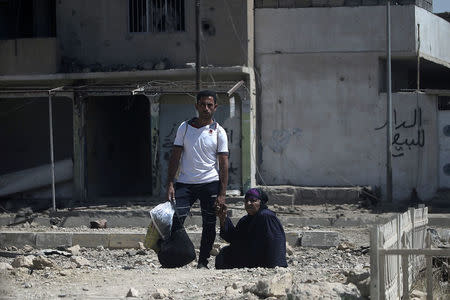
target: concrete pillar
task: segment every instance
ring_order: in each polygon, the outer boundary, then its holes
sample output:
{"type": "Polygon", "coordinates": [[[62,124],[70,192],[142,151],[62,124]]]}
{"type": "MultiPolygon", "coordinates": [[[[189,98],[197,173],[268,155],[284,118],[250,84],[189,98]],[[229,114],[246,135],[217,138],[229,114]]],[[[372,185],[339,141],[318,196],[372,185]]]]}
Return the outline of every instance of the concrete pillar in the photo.
{"type": "Polygon", "coordinates": [[[82,203],[87,201],[87,180],[86,175],[87,169],[86,165],[87,161],[86,156],[87,156],[86,127],[86,121],[87,105],[86,100],[87,96],[85,93],[77,92],[72,96],[73,102],[73,161],[73,200],[76,202],[82,203]]]}
{"type": "Polygon", "coordinates": [[[152,174],[152,196],[159,196],[161,189],[161,179],[159,155],[159,128],[160,108],[159,106],[160,94],[155,94],[153,95],[144,95],[149,99],[150,105],[150,116],[151,140],[151,149],[149,149],[151,154],[152,174]]]}

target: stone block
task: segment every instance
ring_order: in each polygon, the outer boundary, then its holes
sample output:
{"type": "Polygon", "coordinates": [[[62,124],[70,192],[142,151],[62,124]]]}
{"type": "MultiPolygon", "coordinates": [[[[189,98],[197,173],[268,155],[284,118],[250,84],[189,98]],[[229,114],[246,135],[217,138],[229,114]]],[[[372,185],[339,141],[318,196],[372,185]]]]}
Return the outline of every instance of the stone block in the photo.
{"type": "Polygon", "coordinates": [[[39,232],[41,233],[36,233],[36,247],[39,248],[43,249],[48,248],[55,248],[59,246],[63,246],[68,247],[72,246],[72,233],[48,232],[50,233],[39,232]]]}
{"type": "Polygon", "coordinates": [[[0,233],[0,246],[3,247],[9,247],[14,246],[20,248],[21,248],[26,245],[30,245],[34,247],[36,244],[36,234],[34,233],[20,232],[2,232],[4,233],[0,233]]]}
{"type": "Polygon", "coordinates": [[[339,243],[339,236],[337,232],[331,231],[304,231],[304,232],[299,233],[300,246],[304,247],[325,248],[336,247],[339,243]]]}
{"type": "Polygon", "coordinates": [[[139,242],[143,242],[144,240],[145,234],[124,234],[119,233],[115,234],[110,234],[109,247],[110,248],[139,248],[139,242]]]}
{"type": "Polygon", "coordinates": [[[73,245],[78,245],[81,247],[91,248],[95,248],[99,246],[103,246],[104,248],[108,248],[109,246],[109,234],[105,233],[73,233],[72,241],[73,245]]]}
{"type": "Polygon", "coordinates": [[[286,240],[287,243],[292,246],[295,246],[299,244],[299,236],[297,232],[291,232],[287,231],[289,232],[285,232],[286,240]]]}
{"type": "Polygon", "coordinates": [[[291,194],[278,193],[280,194],[276,194],[268,195],[270,204],[287,205],[292,205],[294,202],[295,196],[291,194]]]}

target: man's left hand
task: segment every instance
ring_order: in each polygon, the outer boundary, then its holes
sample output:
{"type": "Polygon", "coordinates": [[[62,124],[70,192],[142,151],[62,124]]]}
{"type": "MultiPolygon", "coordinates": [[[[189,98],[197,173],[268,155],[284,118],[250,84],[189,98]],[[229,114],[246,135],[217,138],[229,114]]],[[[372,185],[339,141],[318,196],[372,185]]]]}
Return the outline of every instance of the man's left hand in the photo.
{"type": "Polygon", "coordinates": [[[224,195],[219,195],[216,200],[216,206],[221,206],[225,204],[226,202],[226,196],[224,195]]]}

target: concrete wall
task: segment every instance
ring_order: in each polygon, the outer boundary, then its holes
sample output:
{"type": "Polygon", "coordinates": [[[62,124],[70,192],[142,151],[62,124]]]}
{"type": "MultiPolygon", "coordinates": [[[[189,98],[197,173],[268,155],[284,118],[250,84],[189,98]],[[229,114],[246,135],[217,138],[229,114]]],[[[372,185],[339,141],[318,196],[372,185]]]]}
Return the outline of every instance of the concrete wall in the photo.
{"type": "MultiPolygon", "coordinates": [[[[339,186],[360,185],[381,186],[383,193],[385,189],[386,140],[385,128],[377,129],[383,126],[386,120],[386,95],[379,92],[381,74],[379,60],[384,54],[385,40],[384,11],[383,7],[357,7],[349,8],[262,9],[256,11],[256,64],[260,71],[261,82],[260,115],[261,133],[260,166],[263,179],[269,185],[339,186]]],[[[393,100],[397,116],[397,128],[394,132],[398,143],[408,142],[409,148],[402,144],[393,158],[394,196],[396,201],[406,200],[415,186],[421,199],[429,199],[437,187],[437,168],[436,103],[435,97],[412,94],[394,94],[393,100]],[[403,120],[407,125],[416,124],[407,128],[401,126],[403,120]],[[419,127],[419,107],[421,112],[421,119],[419,127]]],[[[392,7],[393,23],[393,50],[396,56],[413,57],[415,52],[414,15],[415,8],[411,6],[392,7]]]]}
{"type": "Polygon", "coordinates": [[[59,55],[56,38],[30,38],[28,39],[4,40],[0,40],[0,75],[34,74],[51,74],[56,73],[59,63],[59,55]]]}
{"type": "MultiPolygon", "coordinates": [[[[255,34],[256,56],[270,53],[312,53],[347,52],[385,52],[386,44],[386,27],[385,8],[381,6],[368,6],[364,7],[309,8],[297,9],[259,9],[255,10],[256,19],[255,34]]],[[[396,54],[407,53],[411,54],[416,50],[415,29],[414,25],[415,11],[415,6],[397,6],[392,8],[392,51],[396,54]]]]}
{"type": "MultiPolygon", "coordinates": [[[[186,62],[195,62],[195,5],[193,0],[185,1],[186,28],[185,32],[163,33],[130,33],[128,29],[128,0],[100,0],[96,1],[80,0],[57,1],[57,34],[61,51],[63,56],[78,60],[81,64],[86,65],[98,63],[102,65],[123,64],[130,66],[146,63],[151,65],[158,62],[164,58],[168,58],[172,67],[185,67],[186,62]]],[[[209,20],[214,30],[204,34],[203,49],[203,65],[225,66],[234,65],[248,65],[247,50],[248,44],[252,43],[253,36],[248,37],[247,14],[247,7],[252,8],[252,1],[233,0],[229,1],[214,0],[202,3],[202,20],[209,20]]]]}
{"type": "Polygon", "coordinates": [[[447,21],[423,9],[417,8],[415,14],[416,24],[420,24],[420,53],[428,59],[446,66],[450,69],[450,22],[447,21]]]}

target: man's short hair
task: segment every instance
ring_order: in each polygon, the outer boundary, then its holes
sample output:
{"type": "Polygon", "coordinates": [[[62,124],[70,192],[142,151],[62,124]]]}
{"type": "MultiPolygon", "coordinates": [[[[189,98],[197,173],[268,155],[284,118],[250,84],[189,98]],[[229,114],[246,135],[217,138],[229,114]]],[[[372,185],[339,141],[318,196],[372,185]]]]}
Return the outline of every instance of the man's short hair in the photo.
{"type": "Polygon", "coordinates": [[[216,92],[215,92],[211,90],[203,90],[199,92],[198,93],[196,98],[197,100],[197,102],[203,98],[213,97],[215,105],[217,102],[217,96],[216,92]]]}

